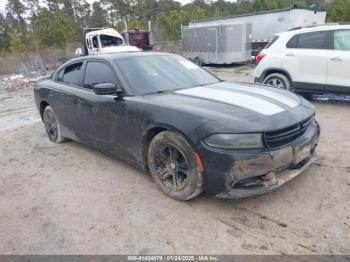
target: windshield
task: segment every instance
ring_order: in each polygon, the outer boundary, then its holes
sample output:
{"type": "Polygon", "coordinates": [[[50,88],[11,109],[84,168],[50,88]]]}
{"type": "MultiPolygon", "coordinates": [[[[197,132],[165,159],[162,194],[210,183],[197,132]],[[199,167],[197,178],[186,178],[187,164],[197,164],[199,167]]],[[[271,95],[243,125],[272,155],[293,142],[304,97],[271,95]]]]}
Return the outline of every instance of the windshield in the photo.
{"type": "Polygon", "coordinates": [[[134,40],[143,40],[144,38],[144,34],[138,33],[140,34],[133,34],[132,37],[134,40]]]}
{"type": "Polygon", "coordinates": [[[113,36],[105,35],[100,35],[100,39],[102,47],[105,47],[118,46],[123,44],[123,40],[121,38],[113,36]]]}
{"type": "Polygon", "coordinates": [[[147,94],[171,91],[212,84],[220,82],[221,81],[197,65],[182,57],[177,55],[168,55],[151,55],[130,57],[119,59],[115,61],[119,67],[122,73],[130,85],[142,94],[147,94]]]}

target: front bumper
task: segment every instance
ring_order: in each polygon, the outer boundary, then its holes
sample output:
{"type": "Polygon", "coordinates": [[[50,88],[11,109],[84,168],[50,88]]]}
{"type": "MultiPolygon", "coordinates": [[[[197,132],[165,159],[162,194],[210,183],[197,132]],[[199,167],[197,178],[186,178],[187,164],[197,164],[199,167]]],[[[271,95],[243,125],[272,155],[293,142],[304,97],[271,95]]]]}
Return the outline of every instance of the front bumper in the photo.
{"type": "Polygon", "coordinates": [[[242,150],[241,152],[234,151],[230,152],[216,150],[203,145],[200,153],[203,159],[205,167],[204,182],[204,190],[211,195],[215,195],[220,198],[242,198],[266,193],[274,190],[292,179],[303,172],[315,161],[316,157],[315,148],[316,150],[320,132],[318,124],[315,122],[302,137],[287,146],[278,149],[261,151],[262,152],[246,151],[242,150]]]}
{"type": "Polygon", "coordinates": [[[230,190],[226,192],[220,193],[216,195],[219,198],[243,198],[251,196],[259,195],[267,193],[275,190],[292,179],[300,174],[308,168],[316,159],[315,153],[304,161],[302,165],[293,168],[285,171],[277,175],[272,171],[266,175],[252,182],[247,182],[246,186],[234,188],[234,187],[230,190]]]}

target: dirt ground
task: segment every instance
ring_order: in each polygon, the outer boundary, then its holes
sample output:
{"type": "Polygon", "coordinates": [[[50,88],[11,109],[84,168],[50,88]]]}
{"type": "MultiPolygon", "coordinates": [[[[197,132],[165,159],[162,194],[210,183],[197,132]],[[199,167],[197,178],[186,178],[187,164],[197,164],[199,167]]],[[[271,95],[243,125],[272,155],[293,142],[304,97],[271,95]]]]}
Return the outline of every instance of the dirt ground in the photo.
{"type": "MultiPolygon", "coordinates": [[[[0,254],[7,254],[350,254],[350,128],[350,103],[337,99],[321,98],[312,101],[317,110],[317,117],[322,129],[317,163],[308,170],[273,193],[241,200],[221,200],[203,195],[192,201],[184,203],[170,199],[161,193],[148,175],[117,160],[75,142],[58,145],[49,142],[34,106],[32,95],[32,80],[6,77],[0,80],[0,254]]],[[[214,68],[210,69],[220,77],[228,80],[251,81],[252,66],[214,68]]]]}

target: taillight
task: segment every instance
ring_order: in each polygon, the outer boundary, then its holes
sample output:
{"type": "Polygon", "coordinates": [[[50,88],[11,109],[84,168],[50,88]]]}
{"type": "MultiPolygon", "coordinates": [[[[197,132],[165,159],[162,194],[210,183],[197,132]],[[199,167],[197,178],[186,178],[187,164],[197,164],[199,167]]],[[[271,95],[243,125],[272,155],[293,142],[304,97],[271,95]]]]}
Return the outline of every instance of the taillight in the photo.
{"type": "Polygon", "coordinates": [[[263,59],[266,55],[267,54],[262,54],[261,52],[256,58],[256,61],[255,62],[257,66],[263,59]]]}

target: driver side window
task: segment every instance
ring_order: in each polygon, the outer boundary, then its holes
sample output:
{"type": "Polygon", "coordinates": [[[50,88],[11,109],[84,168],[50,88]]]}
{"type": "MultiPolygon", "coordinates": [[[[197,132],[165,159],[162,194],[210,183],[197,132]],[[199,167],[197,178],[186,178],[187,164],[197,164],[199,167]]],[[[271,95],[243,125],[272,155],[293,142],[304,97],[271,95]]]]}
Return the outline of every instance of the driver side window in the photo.
{"type": "Polygon", "coordinates": [[[100,62],[88,62],[86,66],[86,69],[84,79],[84,88],[91,89],[92,89],[94,85],[102,83],[108,83],[117,84],[117,80],[113,71],[111,67],[104,63],[100,62]]]}
{"type": "Polygon", "coordinates": [[[93,48],[98,48],[98,41],[97,36],[94,36],[92,39],[93,44],[93,48]]]}

